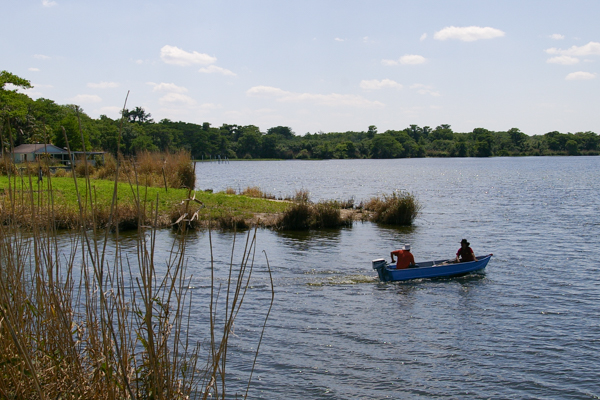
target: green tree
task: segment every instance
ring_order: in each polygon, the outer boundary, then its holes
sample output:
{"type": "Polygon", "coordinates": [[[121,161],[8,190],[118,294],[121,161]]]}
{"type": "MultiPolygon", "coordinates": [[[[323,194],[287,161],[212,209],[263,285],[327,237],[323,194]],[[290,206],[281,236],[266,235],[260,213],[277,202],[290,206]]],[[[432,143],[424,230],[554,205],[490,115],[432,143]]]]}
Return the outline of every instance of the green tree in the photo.
{"type": "Polygon", "coordinates": [[[290,127],[280,126],[276,126],[278,127],[272,127],[267,130],[267,134],[276,134],[281,136],[282,138],[287,139],[291,139],[295,136],[294,133],[290,127]]]}
{"type": "Polygon", "coordinates": [[[100,119],[96,121],[96,129],[98,133],[98,137],[100,141],[99,148],[100,149],[110,152],[115,155],[117,154],[118,144],[118,137],[119,133],[118,122],[111,119],[105,115],[100,115],[100,119]]]}
{"type": "Polygon", "coordinates": [[[142,107],[137,107],[132,110],[124,109],[122,112],[123,117],[129,122],[152,123],[151,114],[146,112],[142,107]]]}
{"type": "Polygon", "coordinates": [[[368,128],[367,136],[370,140],[371,139],[377,134],[377,127],[374,125],[370,125],[368,128]]]}
{"type": "Polygon", "coordinates": [[[519,130],[518,128],[512,128],[510,129],[509,129],[507,133],[508,133],[513,144],[517,149],[522,149],[526,141],[527,135],[519,130]]]}
{"type": "Polygon", "coordinates": [[[262,141],[262,136],[259,130],[259,128],[253,125],[251,125],[242,127],[242,133],[237,141],[237,150],[236,152],[238,156],[255,158],[260,157],[260,153],[262,141]]]}
{"type": "Polygon", "coordinates": [[[133,152],[137,154],[144,151],[158,151],[159,149],[154,143],[151,137],[146,134],[143,134],[138,136],[133,140],[131,144],[133,152]]]}
{"type": "Polygon", "coordinates": [[[472,137],[474,142],[473,148],[474,156],[479,157],[488,157],[492,156],[492,143],[493,139],[490,131],[484,128],[475,128],[472,133],[472,137]]]}
{"type": "MultiPolygon", "coordinates": [[[[26,95],[17,91],[20,89],[29,89],[33,87],[28,80],[19,77],[5,70],[0,72],[0,138],[2,138],[3,127],[6,127],[11,133],[11,120],[14,125],[18,119],[21,123],[25,122],[28,114],[28,106],[32,100],[26,95]],[[7,85],[11,85],[13,88],[7,85]]],[[[6,139],[2,139],[7,146],[10,142],[6,139]]]]}
{"type": "MultiPolygon", "coordinates": [[[[61,130],[55,133],[54,144],[59,147],[67,148],[67,139],[68,141],[68,145],[71,151],[83,151],[83,144],[81,137],[79,122],[76,115],[72,114],[69,114],[60,121],[61,130]],[[66,134],[66,141],[65,138],[65,133],[66,134]]],[[[87,135],[84,134],[84,140],[86,140],[86,150],[90,150],[89,141],[87,141],[87,135]]]]}
{"type": "Polygon", "coordinates": [[[454,138],[454,134],[452,130],[450,125],[446,124],[442,124],[442,125],[437,126],[434,130],[429,133],[429,138],[431,141],[440,140],[453,140],[454,138]]]}
{"type": "Polygon", "coordinates": [[[376,158],[380,159],[385,158],[397,158],[401,157],[404,152],[404,148],[394,137],[387,133],[381,134],[375,136],[372,140],[371,152],[372,158],[376,158]]]}
{"type": "Polygon", "coordinates": [[[571,139],[566,142],[565,147],[569,155],[578,155],[579,153],[579,147],[577,141],[571,139]]]}

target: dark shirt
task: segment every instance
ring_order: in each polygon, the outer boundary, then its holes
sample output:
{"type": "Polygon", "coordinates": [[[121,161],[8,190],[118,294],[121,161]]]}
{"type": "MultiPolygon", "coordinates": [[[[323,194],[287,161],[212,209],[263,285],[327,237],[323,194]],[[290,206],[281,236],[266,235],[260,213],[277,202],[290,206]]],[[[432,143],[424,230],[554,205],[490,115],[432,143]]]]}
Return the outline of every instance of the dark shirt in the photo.
{"type": "Polygon", "coordinates": [[[456,255],[460,260],[461,262],[465,262],[474,261],[474,254],[473,250],[469,247],[463,249],[462,246],[458,251],[456,255]]]}

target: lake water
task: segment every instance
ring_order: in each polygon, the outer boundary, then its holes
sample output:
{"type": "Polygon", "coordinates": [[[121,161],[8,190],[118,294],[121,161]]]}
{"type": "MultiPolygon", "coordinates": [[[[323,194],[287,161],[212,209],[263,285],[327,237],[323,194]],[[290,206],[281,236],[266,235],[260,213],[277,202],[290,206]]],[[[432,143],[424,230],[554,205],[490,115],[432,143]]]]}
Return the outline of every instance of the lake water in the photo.
{"type": "MultiPolygon", "coordinates": [[[[351,228],[294,233],[260,229],[251,290],[236,323],[229,354],[229,391],[243,393],[270,295],[264,250],[272,268],[275,287],[275,301],[257,361],[249,398],[280,399],[380,399],[384,398],[523,399],[600,399],[600,280],[599,276],[600,200],[600,157],[542,157],[530,158],[359,160],[204,163],[197,164],[198,188],[216,190],[254,186],[278,196],[292,195],[297,189],[308,189],[313,200],[355,198],[356,203],[381,193],[403,190],[414,193],[424,208],[411,228],[393,228],[358,222],[351,228]],[[410,242],[416,261],[454,257],[462,238],[468,238],[476,254],[495,253],[484,274],[451,279],[423,280],[400,283],[378,283],[370,260],[388,256],[391,250],[410,242]]],[[[193,335],[205,340],[206,294],[209,278],[208,232],[195,233],[189,248],[189,267],[195,292],[193,335]]],[[[211,233],[219,281],[225,284],[234,233],[211,233]]],[[[244,237],[239,234],[233,258],[239,260],[244,237]]],[[[172,233],[163,232],[165,247],[172,233]]]]}

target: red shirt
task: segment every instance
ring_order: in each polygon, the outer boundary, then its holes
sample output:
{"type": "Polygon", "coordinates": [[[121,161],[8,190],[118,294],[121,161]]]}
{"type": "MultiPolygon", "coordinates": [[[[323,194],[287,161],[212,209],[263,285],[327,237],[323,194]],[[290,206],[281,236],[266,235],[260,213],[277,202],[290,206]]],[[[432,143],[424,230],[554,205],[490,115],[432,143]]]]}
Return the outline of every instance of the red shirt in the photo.
{"type": "Polygon", "coordinates": [[[463,250],[462,246],[458,251],[456,255],[460,260],[461,262],[465,262],[474,261],[474,254],[473,250],[469,247],[463,250]]]}
{"type": "Polygon", "coordinates": [[[391,253],[397,257],[397,261],[396,268],[399,269],[403,269],[408,268],[410,264],[415,264],[414,257],[410,251],[400,250],[396,250],[391,253]]]}

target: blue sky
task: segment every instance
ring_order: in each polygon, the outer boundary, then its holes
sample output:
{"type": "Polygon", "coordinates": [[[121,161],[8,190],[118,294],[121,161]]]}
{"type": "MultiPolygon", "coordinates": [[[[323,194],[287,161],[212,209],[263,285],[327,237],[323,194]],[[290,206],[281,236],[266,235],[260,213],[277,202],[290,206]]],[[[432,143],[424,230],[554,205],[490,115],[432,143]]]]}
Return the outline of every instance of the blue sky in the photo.
{"type": "Polygon", "coordinates": [[[278,125],[289,126],[298,134],[366,129],[375,124],[381,132],[388,129],[403,129],[411,124],[434,126],[449,123],[455,131],[466,132],[478,127],[501,131],[516,127],[530,135],[556,130],[563,132],[600,131],[599,95],[600,91],[600,1],[377,1],[174,1],[0,0],[3,17],[0,26],[0,67],[31,81],[35,87],[27,92],[32,98],[47,97],[61,104],[79,104],[92,118],[104,114],[116,119],[129,90],[128,108],[143,107],[156,121],[166,118],[196,123],[256,125],[263,131],[278,125]]]}

